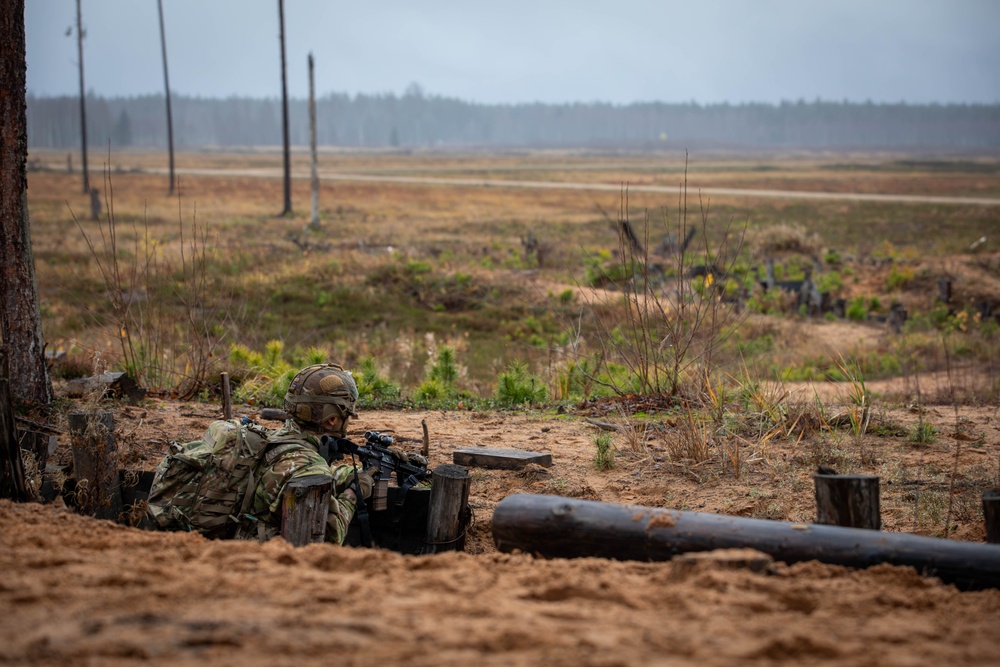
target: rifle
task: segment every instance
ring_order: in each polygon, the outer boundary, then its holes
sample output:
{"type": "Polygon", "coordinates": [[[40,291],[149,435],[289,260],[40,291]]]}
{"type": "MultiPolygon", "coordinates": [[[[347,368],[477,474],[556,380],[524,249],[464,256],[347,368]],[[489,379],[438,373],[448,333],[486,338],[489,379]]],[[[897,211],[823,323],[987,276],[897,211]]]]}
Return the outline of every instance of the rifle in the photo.
{"type": "Polygon", "coordinates": [[[402,491],[396,495],[395,505],[401,508],[407,491],[414,486],[431,477],[431,472],[425,466],[417,465],[401,460],[389,449],[394,441],[391,436],[375,431],[365,431],[365,445],[360,446],[347,439],[326,435],[320,438],[320,453],[329,462],[343,458],[346,454],[350,454],[353,460],[355,456],[361,460],[363,468],[375,468],[373,475],[374,486],[372,496],[372,511],[385,511],[388,507],[388,487],[391,476],[395,473],[397,485],[402,491]]]}

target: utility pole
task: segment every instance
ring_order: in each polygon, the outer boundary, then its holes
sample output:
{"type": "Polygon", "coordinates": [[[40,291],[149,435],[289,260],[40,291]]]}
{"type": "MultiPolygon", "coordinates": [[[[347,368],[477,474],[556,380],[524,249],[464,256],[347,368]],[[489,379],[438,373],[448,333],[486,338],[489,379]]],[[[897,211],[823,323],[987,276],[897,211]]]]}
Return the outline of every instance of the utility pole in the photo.
{"type": "Polygon", "coordinates": [[[308,57],[309,79],[309,107],[310,129],[311,167],[311,218],[309,226],[318,230],[320,224],[318,209],[319,187],[317,147],[317,127],[314,80],[314,60],[311,51],[308,57]]]}
{"type": "Polygon", "coordinates": [[[168,67],[163,14],[162,4],[162,0],[157,0],[158,4],[164,78],[166,103],[167,135],[168,139],[169,161],[169,185],[168,196],[174,194],[175,184],[175,175],[174,148],[172,127],[171,96],[168,74],[168,67]]]}
{"type": "Polygon", "coordinates": [[[291,192],[289,132],[287,85],[285,45],[285,36],[283,0],[278,0],[281,56],[282,88],[282,118],[284,151],[283,155],[284,165],[284,207],[281,216],[288,216],[292,215],[291,192]]]}
{"type": "Polygon", "coordinates": [[[80,104],[81,126],[83,185],[83,190],[84,194],[90,194],[90,189],[88,177],[87,152],[87,133],[84,76],[83,47],[84,34],[82,28],[82,23],[81,0],[76,0],[77,16],[78,55],[80,93],[80,104]]]}

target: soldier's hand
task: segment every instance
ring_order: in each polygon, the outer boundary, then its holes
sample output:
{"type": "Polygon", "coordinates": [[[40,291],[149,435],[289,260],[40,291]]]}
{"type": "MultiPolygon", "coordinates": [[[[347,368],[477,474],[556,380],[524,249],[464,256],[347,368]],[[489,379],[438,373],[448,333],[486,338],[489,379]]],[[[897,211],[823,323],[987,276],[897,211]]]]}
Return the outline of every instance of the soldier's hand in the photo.
{"type": "Polygon", "coordinates": [[[397,447],[389,447],[390,451],[396,459],[402,463],[406,463],[412,465],[426,467],[428,462],[427,459],[419,454],[411,452],[406,452],[397,447]]]}
{"type": "Polygon", "coordinates": [[[371,471],[366,470],[357,474],[357,484],[361,497],[367,499],[371,497],[374,484],[373,477],[371,471]]]}

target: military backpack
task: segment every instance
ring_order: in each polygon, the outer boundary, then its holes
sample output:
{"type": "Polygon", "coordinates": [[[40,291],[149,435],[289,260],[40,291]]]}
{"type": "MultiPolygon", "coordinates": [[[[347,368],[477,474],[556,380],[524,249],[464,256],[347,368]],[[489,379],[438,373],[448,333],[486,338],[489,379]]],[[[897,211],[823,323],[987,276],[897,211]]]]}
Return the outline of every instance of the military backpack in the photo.
{"type": "Polygon", "coordinates": [[[165,530],[197,531],[210,538],[224,539],[233,537],[251,502],[260,476],[261,464],[269,448],[268,430],[249,421],[234,419],[212,421],[201,439],[183,444],[172,443],[168,455],[158,464],[148,499],[148,514],[158,528],[165,530]]]}

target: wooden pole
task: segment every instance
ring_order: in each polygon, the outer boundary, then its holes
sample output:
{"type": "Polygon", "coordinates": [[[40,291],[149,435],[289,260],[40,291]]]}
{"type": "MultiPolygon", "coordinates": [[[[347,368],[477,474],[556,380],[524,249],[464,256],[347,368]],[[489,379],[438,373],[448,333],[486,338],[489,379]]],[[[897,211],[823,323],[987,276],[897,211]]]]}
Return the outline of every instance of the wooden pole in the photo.
{"type": "Polygon", "coordinates": [[[877,530],[881,529],[880,510],[879,481],[878,476],[860,475],[817,474],[813,476],[815,481],[815,496],[817,508],[817,524],[830,525],[877,530]]]}
{"type": "Polygon", "coordinates": [[[443,464],[432,470],[431,493],[429,501],[426,540],[429,553],[464,549],[464,532],[467,524],[468,502],[470,479],[467,468],[454,464],[443,464]]]}
{"type": "Polygon", "coordinates": [[[421,422],[423,437],[421,451],[421,455],[426,458],[429,456],[429,434],[426,419],[422,419],[421,422]]]}
{"type": "Polygon", "coordinates": [[[121,510],[121,500],[113,417],[111,412],[102,411],[93,413],[70,413],[68,417],[73,455],[77,505],[81,513],[92,514],[98,518],[116,520],[121,510]]]}
{"type": "Polygon", "coordinates": [[[314,76],[314,60],[311,51],[308,56],[309,88],[310,149],[311,157],[311,217],[309,226],[316,229],[320,227],[319,212],[319,184],[318,169],[316,115],[314,76]]]}
{"type": "Polygon", "coordinates": [[[989,543],[1000,544],[1000,488],[995,488],[983,492],[982,499],[983,508],[986,531],[986,541],[989,543]]]}
{"type": "Polygon", "coordinates": [[[77,0],[76,4],[77,16],[77,26],[78,65],[79,73],[80,103],[81,133],[82,157],[83,194],[89,194],[91,189],[89,184],[88,173],[87,132],[84,75],[83,52],[83,43],[84,35],[82,28],[81,1],[77,0]]]}
{"type": "Polygon", "coordinates": [[[232,407],[231,388],[229,374],[226,372],[221,372],[221,380],[223,400],[223,416],[226,421],[232,418],[232,407]]]}
{"type": "Polygon", "coordinates": [[[323,542],[325,538],[326,522],[329,509],[329,500],[332,488],[332,477],[325,475],[312,475],[289,482],[282,499],[282,521],[281,536],[293,546],[301,546],[314,542],[323,542]]]}
{"type": "Polygon", "coordinates": [[[169,158],[169,186],[168,195],[173,195],[175,187],[175,173],[174,146],[172,126],[171,97],[169,82],[164,23],[162,5],[162,0],[157,0],[158,8],[162,55],[165,91],[167,131],[169,158]]]}
{"type": "Polygon", "coordinates": [[[284,178],[284,205],[281,216],[292,216],[291,191],[289,121],[287,86],[287,76],[285,42],[284,0],[278,0],[281,57],[282,103],[283,164],[284,178]]]}
{"type": "Polygon", "coordinates": [[[619,505],[554,496],[515,494],[500,501],[492,517],[493,538],[500,552],[519,550],[551,558],[595,557],[645,561],[665,561],[678,554],[729,548],[752,548],[770,555],[776,560],[791,563],[812,560],[860,568],[884,563],[914,567],[923,574],[935,576],[962,589],[1000,588],[1000,546],[834,526],[800,524],[648,507],[619,505]]]}

